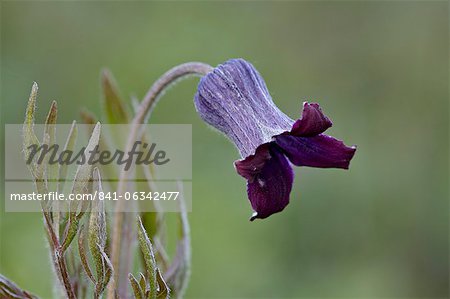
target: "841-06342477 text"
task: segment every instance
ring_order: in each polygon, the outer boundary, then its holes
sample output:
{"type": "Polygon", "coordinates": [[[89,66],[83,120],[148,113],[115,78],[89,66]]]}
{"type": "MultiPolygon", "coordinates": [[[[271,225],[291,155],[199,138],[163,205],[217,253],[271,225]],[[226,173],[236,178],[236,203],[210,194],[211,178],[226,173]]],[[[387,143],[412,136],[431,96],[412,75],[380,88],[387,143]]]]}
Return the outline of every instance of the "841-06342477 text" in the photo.
{"type": "Polygon", "coordinates": [[[10,193],[10,201],[92,201],[96,200],[113,201],[121,200],[150,201],[176,201],[180,193],[179,191],[147,192],[138,192],[140,191],[126,192],[120,194],[117,192],[100,192],[96,191],[88,194],[79,194],[71,193],[67,194],[58,192],[39,193],[35,192],[27,193],[10,193]]]}

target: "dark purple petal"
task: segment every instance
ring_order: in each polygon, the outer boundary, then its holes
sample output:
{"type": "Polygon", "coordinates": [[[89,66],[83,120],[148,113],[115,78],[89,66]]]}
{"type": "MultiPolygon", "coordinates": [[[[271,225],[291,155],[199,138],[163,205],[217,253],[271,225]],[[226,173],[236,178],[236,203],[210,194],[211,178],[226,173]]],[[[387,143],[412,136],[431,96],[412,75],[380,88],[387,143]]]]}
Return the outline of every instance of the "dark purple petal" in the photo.
{"type": "Polygon", "coordinates": [[[261,172],[266,163],[271,157],[269,149],[270,147],[270,143],[266,143],[259,146],[256,150],[255,154],[247,157],[241,160],[235,161],[235,166],[236,170],[242,177],[246,178],[249,182],[253,182],[255,176],[261,172]]]}
{"type": "Polygon", "coordinates": [[[328,117],[324,115],[318,103],[313,103],[303,102],[303,108],[302,115],[301,119],[297,120],[292,127],[291,134],[297,136],[309,137],[317,135],[323,132],[332,126],[332,122],[328,117]]]}
{"type": "Polygon", "coordinates": [[[255,212],[250,219],[252,221],[257,218],[265,218],[275,213],[282,211],[289,203],[289,198],[292,187],[294,174],[291,166],[286,158],[274,144],[271,144],[269,150],[271,158],[266,161],[260,173],[255,176],[252,182],[248,181],[247,186],[248,197],[255,212]]]}
{"type": "Polygon", "coordinates": [[[352,158],[356,150],[356,146],[348,147],[341,141],[329,136],[322,134],[311,137],[300,137],[289,135],[280,135],[275,137],[275,141],[282,149],[291,162],[297,166],[306,166],[324,168],[339,168],[348,169],[350,161],[352,158]]]}

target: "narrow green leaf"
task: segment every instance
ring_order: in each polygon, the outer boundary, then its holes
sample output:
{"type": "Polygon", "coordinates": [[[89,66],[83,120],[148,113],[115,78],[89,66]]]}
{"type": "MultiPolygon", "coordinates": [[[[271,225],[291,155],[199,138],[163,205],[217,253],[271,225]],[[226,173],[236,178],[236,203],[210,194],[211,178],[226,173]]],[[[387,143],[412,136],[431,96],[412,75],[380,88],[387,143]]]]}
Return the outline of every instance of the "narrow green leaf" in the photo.
{"type": "Polygon", "coordinates": [[[129,119],[125,104],[122,98],[119,94],[118,88],[116,83],[110,71],[104,70],[101,77],[101,82],[103,93],[104,100],[103,107],[109,124],[124,124],[128,123],[129,119]]]}
{"type": "MultiPolygon", "coordinates": [[[[48,158],[48,154],[47,156],[46,154],[42,162],[38,164],[34,164],[36,165],[35,172],[35,178],[36,188],[38,192],[39,193],[43,194],[48,193],[48,189],[47,180],[46,176],[45,176],[48,158]]],[[[48,134],[44,134],[43,143],[41,144],[45,145],[49,145],[49,140],[50,138],[48,134]]],[[[48,202],[44,201],[40,201],[46,206],[48,206],[48,202]]]]}
{"type": "MultiPolygon", "coordinates": [[[[78,166],[72,188],[72,194],[82,194],[87,193],[89,181],[91,177],[93,165],[88,162],[89,157],[89,153],[94,150],[94,148],[98,146],[100,138],[101,124],[98,122],[94,128],[92,134],[86,147],[83,154],[85,159],[84,163],[78,166]]],[[[71,212],[76,212],[76,208],[78,207],[78,202],[76,201],[71,202],[73,209],[71,207],[71,212]]]]}
{"type": "MultiPolygon", "coordinates": [[[[55,145],[56,139],[56,133],[57,109],[57,105],[56,101],[52,101],[45,123],[44,128],[44,136],[49,135],[48,144],[50,147],[55,145]]],[[[46,159],[46,172],[45,170],[47,181],[49,191],[57,191],[58,181],[57,183],[59,166],[58,164],[52,164],[48,163],[48,159],[46,159]]],[[[52,208],[50,209],[55,212],[52,213],[54,223],[55,233],[59,239],[59,224],[60,218],[59,207],[59,203],[60,202],[56,201],[49,204],[52,208]]]]}
{"type": "Polygon", "coordinates": [[[143,290],[144,294],[147,289],[147,285],[145,277],[145,275],[141,272],[139,273],[140,277],[139,283],[140,287],[143,290]]]}
{"type": "MultiPolygon", "coordinates": [[[[91,112],[87,110],[82,110],[80,113],[83,123],[87,125],[86,127],[89,131],[88,133],[92,132],[94,126],[97,122],[97,117],[91,112]]],[[[106,176],[104,177],[113,178],[117,177],[117,169],[113,163],[108,163],[107,165],[103,165],[103,172],[106,176]]],[[[110,151],[111,148],[106,138],[101,138],[99,144],[99,151],[103,152],[104,151],[110,151]]],[[[113,180],[108,182],[112,190],[116,190],[117,183],[113,180]]]]}
{"type": "Polygon", "coordinates": [[[84,244],[84,233],[83,235],[84,226],[82,225],[79,231],[78,238],[78,248],[82,266],[86,274],[93,283],[95,284],[96,282],[89,265],[84,244]]]}
{"type": "MultiPolygon", "coordinates": [[[[53,226],[53,220],[50,208],[50,203],[52,202],[42,200],[40,203],[43,214],[44,216],[46,229],[55,249],[59,246],[59,239],[54,231],[53,226]]],[[[35,182],[36,188],[38,193],[43,194],[48,193],[47,182],[45,175],[46,162],[45,159],[38,165],[36,165],[35,172],[35,182]]],[[[45,133],[44,137],[43,144],[48,144],[49,140],[49,135],[45,133]]]]}
{"type": "MultiPolygon", "coordinates": [[[[29,98],[26,110],[25,119],[23,127],[23,145],[24,159],[27,161],[31,151],[28,147],[35,144],[39,146],[40,143],[34,132],[34,116],[36,107],[36,103],[38,90],[38,86],[35,81],[32,86],[31,92],[29,98]]],[[[30,163],[28,166],[33,177],[36,178],[35,170],[36,166],[34,163],[30,163]]]]}
{"type": "Polygon", "coordinates": [[[64,253],[69,247],[78,232],[79,222],[79,218],[77,217],[69,217],[69,219],[66,225],[65,234],[65,236],[61,246],[61,251],[64,253]]]}
{"type": "MultiPolygon", "coordinates": [[[[73,151],[75,146],[76,141],[78,134],[78,129],[76,123],[76,121],[73,121],[68,135],[66,141],[63,151],[73,151]]],[[[62,164],[64,165],[60,165],[59,172],[59,177],[58,175],[59,180],[58,191],[62,192],[64,188],[66,177],[67,179],[67,175],[68,165],[66,164],[62,164]]]]}
{"type": "Polygon", "coordinates": [[[45,125],[45,129],[48,134],[51,135],[55,132],[55,127],[53,126],[52,128],[52,125],[55,125],[57,121],[57,114],[58,110],[57,107],[57,103],[56,101],[52,101],[49,111],[46,118],[45,125]]]}
{"type": "MultiPolygon", "coordinates": [[[[44,134],[49,134],[49,141],[48,143],[50,147],[55,144],[56,132],[57,110],[57,105],[56,101],[53,101],[50,107],[45,123],[44,130],[44,134]]],[[[56,181],[58,178],[58,164],[54,164],[52,165],[48,164],[46,173],[48,181],[49,191],[56,191],[57,182],[56,181]]]]}
{"type": "MultiPolygon", "coordinates": [[[[33,145],[41,145],[34,132],[34,117],[36,106],[38,87],[37,83],[34,81],[27,106],[24,124],[23,125],[23,145],[24,159],[28,160],[31,151],[29,147],[33,145]]],[[[39,193],[44,194],[48,192],[47,181],[45,175],[45,169],[46,163],[44,162],[38,165],[33,161],[27,165],[35,181],[36,188],[39,193]]],[[[52,224],[52,218],[49,209],[48,202],[44,201],[41,201],[41,206],[47,223],[51,226],[52,224]]],[[[54,233],[53,229],[48,228],[49,237],[54,243],[56,235],[54,233]]],[[[44,134],[44,144],[49,144],[49,140],[50,138],[48,134],[44,134]]]]}
{"type": "MultiPolygon", "coordinates": [[[[97,280],[96,287],[96,293],[99,297],[102,294],[110,279],[113,271],[112,265],[108,257],[105,252],[105,248],[107,239],[106,222],[106,217],[104,205],[104,201],[97,198],[94,199],[89,222],[89,231],[88,236],[90,251],[94,261],[96,269],[97,280]]],[[[93,171],[93,191],[91,192],[98,194],[103,192],[101,177],[99,170],[96,166],[93,171]]]]}
{"type": "Polygon", "coordinates": [[[99,248],[103,258],[104,267],[105,269],[104,273],[105,273],[103,281],[103,284],[100,289],[100,294],[102,293],[108,284],[113,274],[114,270],[111,262],[105,251],[100,248],[99,248]]]}
{"type": "MultiPolygon", "coordinates": [[[[96,269],[97,277],[97,281],[99,284],[103,284],[103,280],[105,276],[105,268],[103,260],[102,251],[104,250],[106,243],[106,220],[104,206],[104,201],[97,199],[93,201],[92,209],[89,221],[89,226],[88,239],[90,251],[94,261],[96,269]]],[[[101,177],[98,168],[94,168],[93,175],[94,182],[93,191],[98,193],[103,192],[101,181],[101,177]]]]}
{"type": "Polygon", "coordinates": [[[98,146],[100,138],[101,124],[98,122],[94,128],[94,129],[88,143],[84,151],[85,160],[83,164],[78,167],[75,177],[74,184],[72,189],[72,193],[77,194],[81,194],[85,192],[89,181],[91,177],[92,169],[93,166],[87,161],[89,157],[88,154],[95,149],[94,148],[98,146]]]}
{"type": "Polygon", "coordinates": [[[170,297],[170,290],[168,286],[164,280],[161,273],[159,269],[157,269],[157,280],[159,287],[159,289],[157,297],[159,299],[169,299],[170,297]]]}
{"type": "Polygon", "coordinates": [[[132,287],[133,292],[135,299],[144,299],[144,292],[141,288],[135,277],[130,273],[128,274],[128,278],[132,287]]]}
{"type": "MultiPolygon", "coordinates": [[[[44,134],[48,134],[49,138],[49,143],[48,141],[49,146],[55,145],[56,133],[57,109],[57,105],[56,101],[53,101],[50,107],[45,123],[44,130],[44,134]]],[[[56,191],[56,181],[58,177],[58,164],[52,164],[54,165],[47,164],[47,176],[49,183],[49,191],[56,191]]]]}
{"type": "MultiPolygon", "coordinates": [[[[94,129],[87,146],[84,151],[85,163],[78,166],[72,188],[72,194],[84,194],[89,192],[89,184],[91,177],[92,168],[93,166],[87,161],[89,158],[88,154],[97,146],[99,142],[101,126],[98,122],[94,129]]],[[[70,207],[69,220],[66,227],[66,234],[62,247],[63,252],[67,249],[73,240],[77,233],[78,229],[79,221],[90,203],[89,201],[84,201],[80,212],[78,215],[76,214],[78,206],[78,201],[72,201],[69,203],[70,207]]]]}
{"type": "Polygon", "coordinates": [[[142,224],[140,217],[138,217],[138,239],[140,247],[144,257],[144,260],[148,277],[149,286],[150,290],[149,295],[147,298],[151,299],[155,299],[157,295],[157,268],[153,250],[152,245],[142,224]]]}

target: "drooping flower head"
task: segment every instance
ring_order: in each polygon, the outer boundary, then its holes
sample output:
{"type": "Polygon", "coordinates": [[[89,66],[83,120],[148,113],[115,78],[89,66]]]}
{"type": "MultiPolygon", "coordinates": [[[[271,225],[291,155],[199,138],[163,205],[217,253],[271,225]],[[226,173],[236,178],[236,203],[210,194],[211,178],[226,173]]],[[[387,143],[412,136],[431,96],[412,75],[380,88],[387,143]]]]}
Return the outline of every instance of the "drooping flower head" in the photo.
{"type": "Polygon", "coordinates": [[[232,59],[220,65],[201,79],[194,101],[197,111],[203,120],[223,133],[234,143],[239,151],[242,158],[234,163],[238,173],[247,180],[247,193],[254,212],[250,220],[258,218],[266,218],[274,213],[282,211],[288,204],[294,175],[291,165],[325,168],[339,168],[348,169],[350,161],[355,153],[356,147],[348,147],[341,141],[322,133],[333,125],[329,118],[323,114],[319,105],[315,103],[304,102],[301,118],[295,121],[288,117],[275,106],[264,81],[253,65],[242,59],[232,59]]]}

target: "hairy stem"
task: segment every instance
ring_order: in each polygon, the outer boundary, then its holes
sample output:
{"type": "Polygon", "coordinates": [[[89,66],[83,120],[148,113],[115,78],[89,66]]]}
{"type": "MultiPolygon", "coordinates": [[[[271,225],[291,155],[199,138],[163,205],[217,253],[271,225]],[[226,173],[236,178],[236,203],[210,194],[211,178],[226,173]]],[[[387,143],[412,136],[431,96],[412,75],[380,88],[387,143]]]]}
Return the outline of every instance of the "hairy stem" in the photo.
{"type": "Polygon", "coordinates": [[[66,294],[69,299],[76,299],[76,297],[74,293],[73,294],[72,284],[71,284],[67,268],[65,261],[64,254],[61,250],[58,249],[56,253],[55,253],[58,265],[60,269],[62,279],[64,287],[66,294]]]}
{"type": "MultiPolygon", "coordinates": [[[[176,66],[165,73],[154,83],[145,96],[138,109],[136,114],[131,123],[131,127],[124,152],[130,152],[133,144],[140,136],[144,123],[160,97],[169,86],[178,80],[191,76],[202,76],[212,71],[213,68],[209,65],[197,62],[191,62],[176,66]]],[[[130,230],[128,229],[134,222],[134,218],[132,213],[122,213],[125,202],[123,200],[119,200],[115,208],[115,220],[113,230],[111,253],[113,268],[115,269],[114,274],[114,278],[110,284],[108,290],[108,298],[114,298],[114,290],[117,288],[119,295],[127,293],[128,274],[130,269],[119,269],[121,255],[126,261],[124,264],[125,268],[129,268],[129,262],[133,249],[130,243],[122,244],[122,240],[129,240],[129,236],[130,230]]],[[[123,194],[127,188],[127,184],[126,180],[129,176],[132,170],[126,170],[122,168],[120,173],[118,185],[118,194],[123,194]]]]}

